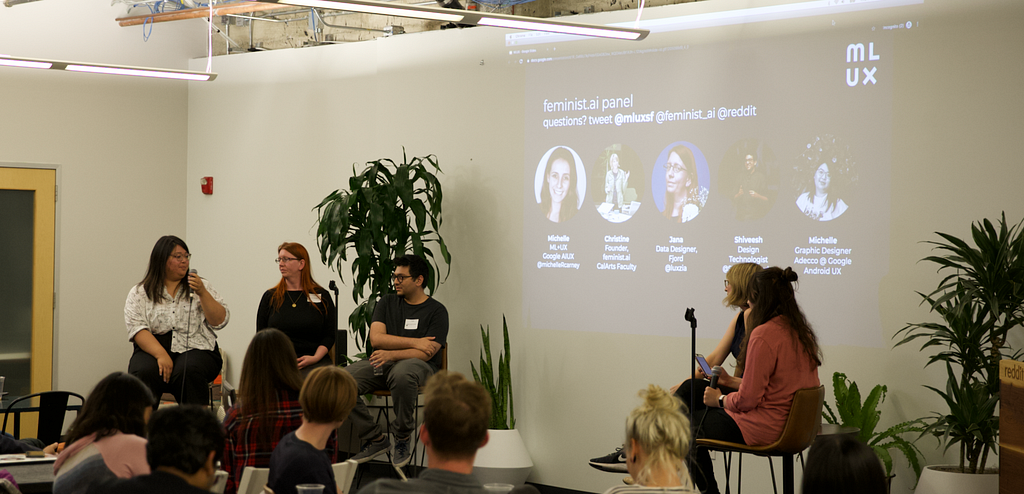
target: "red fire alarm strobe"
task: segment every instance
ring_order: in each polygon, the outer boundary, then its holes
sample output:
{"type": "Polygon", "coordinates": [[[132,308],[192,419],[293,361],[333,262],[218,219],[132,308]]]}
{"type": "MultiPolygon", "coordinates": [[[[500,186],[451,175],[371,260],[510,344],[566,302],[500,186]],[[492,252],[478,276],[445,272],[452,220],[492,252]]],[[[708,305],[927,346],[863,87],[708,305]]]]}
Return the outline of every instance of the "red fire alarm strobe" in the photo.
{"type": "Polygon", "coordinates": [[[210,196],[213,192],[213,179],[212,175],[207,177],[202,177],[201,182],[201,188],[203,193],[210,196]]]}

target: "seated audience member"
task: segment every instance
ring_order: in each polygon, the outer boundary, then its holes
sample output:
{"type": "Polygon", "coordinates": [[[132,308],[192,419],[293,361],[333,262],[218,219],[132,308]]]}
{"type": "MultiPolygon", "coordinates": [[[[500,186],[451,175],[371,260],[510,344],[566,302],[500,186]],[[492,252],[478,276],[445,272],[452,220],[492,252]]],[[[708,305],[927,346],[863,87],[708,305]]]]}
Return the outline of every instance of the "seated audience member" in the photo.
{"type": "Polygon", "coordinates": [[[424,421],[420,428],[420,438],[425,447],[430,468],[423,471],[417,478],[404,482],[394,479],[380,479],[360,489],[360,494],[438,493],[455,494],[481,494],[485,492],[483,486],[472,474],[474,460],[478,449],[488,442],[488,427],[492,406],[489,395],[480,384],[466,379],[461,374],[439,371],[427,381],[425,393],[424,421]]]}
{"type": "Polygon", "coordinates": [[[689,420],[680,410],[681,400],[656,385],[649,385],[647,390],[639,392],[644,402],[630,413],[626,421],[625,434],[625,452],[627,469],[636,485],[613,486],[604,494],[649,493],[699,493],[693,486],[685,464],[691,441],[689,420]]]}
{"type": "Polygon", "coordinates": [[[116,372],[107,376],[98,383],[89,395],[71,426],[67,439],[67,446],[54,463],[55,480],[52,491],[57,494],[84,493],[94,484],[117,478],[129,478],[150,473],[150,468],[145,459],[146,445],[146,424],[152,412],[152,406],[155,400],[148,387],[138,378],[123,372],[116,372]]]}
{"type": "Polygon", "coordinates": [[[851,435],[835,435],[819,436],[809,451],[804,471],[801,493],[806,494],[885,494],[887,491],[884,471],[880,460],[871,448],[851,435]]]}
{"type": "MultiPolygon", "coordinates": [[[[297,429],[302,423],[302,408],[299,402],[299,391],[302,386],[302,380],[291,341],[284,333],[276,329],[267,329],[255,333],[244,357],[238,391],[238,402],[227,411],[224,421],[227,437],[224,450],[222,467],[229,475],[225,489],[225,494],[234,494],[245,466],[267,468],[270,464],[270,457],[281,438],[297,429]]],[[[333,456],[335,438],[331,437],[330,450],[333,456]]]]}
{"type": "Polygon", "coordinates": [[[216,464],[223,449],[224,431],[216,417],[208,408],[196,405],[183,405],[164,408],[154,412],[148,426],[148,442],[146,446],[146,457],[152,473],[127,479],[121,479],[94,486],[89,490],[89,494],[207,494],[215,479],[216,464]]]}
{"type": "Polygon", "coordinates": [[[331,454],[323,450],[327,447],[328,439],[347,417],[355,405],[357,387],[353,377],[338,367],[318,367],[311,371],[302,387],[299,398],[302,409],[302,425],[296,430],[286,435],[281,439],[270,458],[270,472],[267,486],[276,494],[296,494],[296,486],[302,484],[324,484],[324,493],[338,494],[333,472],[331,454]]]}

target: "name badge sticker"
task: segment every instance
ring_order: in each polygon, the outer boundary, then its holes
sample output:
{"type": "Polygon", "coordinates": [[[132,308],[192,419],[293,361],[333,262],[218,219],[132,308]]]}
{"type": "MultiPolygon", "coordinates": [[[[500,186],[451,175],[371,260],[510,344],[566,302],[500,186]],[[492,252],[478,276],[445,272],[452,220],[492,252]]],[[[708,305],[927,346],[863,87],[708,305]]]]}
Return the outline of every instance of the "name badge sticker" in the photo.
{"type": "Polygon", "coordinates": [[[406,319],[405,322],[405,330],[414,330],[418,329],[418,325],[419,321],[418,319],[406,319]]]}
{"type": "Polygon", "coordinates": [[[308,297],[309,302],[314,303],[321,303],[322,300],[320,296],[316,294],[309,294],[308,297]]]}

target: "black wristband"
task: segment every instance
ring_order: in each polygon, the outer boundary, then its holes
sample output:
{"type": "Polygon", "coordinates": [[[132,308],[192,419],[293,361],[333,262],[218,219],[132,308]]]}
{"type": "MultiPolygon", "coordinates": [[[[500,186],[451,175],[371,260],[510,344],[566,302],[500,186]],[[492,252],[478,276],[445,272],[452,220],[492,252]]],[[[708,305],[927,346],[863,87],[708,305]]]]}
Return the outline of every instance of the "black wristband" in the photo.
{"type": "Polygon", "coordinates": [[[723,394],[718,397],[718,401],[720,408],[723,408],[724,410],[724,394],[723,394]]]}

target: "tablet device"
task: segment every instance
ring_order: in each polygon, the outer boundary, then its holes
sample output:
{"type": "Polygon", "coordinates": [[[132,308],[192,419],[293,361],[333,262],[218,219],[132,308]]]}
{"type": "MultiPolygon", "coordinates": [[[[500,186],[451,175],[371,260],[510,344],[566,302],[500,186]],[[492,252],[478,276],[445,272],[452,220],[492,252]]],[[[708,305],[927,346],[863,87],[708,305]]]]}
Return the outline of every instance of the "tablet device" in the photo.
{"type": "Polygon", "coordinates": [[[705,375],[709,377],[712,375],[712,370],[705,358],[702,354],[695,354],[695,359],[700,366],[705,375]]]}

